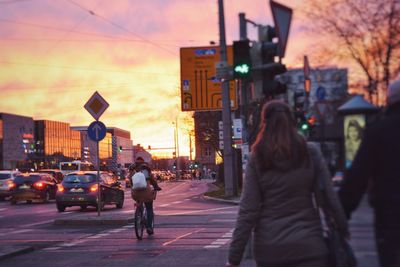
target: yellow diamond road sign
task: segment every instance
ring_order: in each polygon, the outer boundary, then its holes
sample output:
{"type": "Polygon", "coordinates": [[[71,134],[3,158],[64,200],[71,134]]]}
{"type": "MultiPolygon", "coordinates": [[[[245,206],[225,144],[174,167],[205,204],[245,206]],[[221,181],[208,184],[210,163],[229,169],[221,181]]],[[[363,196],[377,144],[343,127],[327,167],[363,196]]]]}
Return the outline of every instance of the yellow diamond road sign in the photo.
{"type": "Polygon", "coordinates": [[[100,117],[109,106],[109,105],[105,99],[96,91],[86,103],[84,106],[84,107],[92,116],[95,120],[98,120],[100,117]]]}

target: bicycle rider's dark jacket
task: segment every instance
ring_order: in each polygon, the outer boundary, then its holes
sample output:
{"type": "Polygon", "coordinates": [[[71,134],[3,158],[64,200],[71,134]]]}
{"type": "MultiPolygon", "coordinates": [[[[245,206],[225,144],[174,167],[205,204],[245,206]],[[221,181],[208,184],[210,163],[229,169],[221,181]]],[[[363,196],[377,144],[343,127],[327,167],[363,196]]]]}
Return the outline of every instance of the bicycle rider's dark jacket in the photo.
{"type": "Polygon", "coordinates": [[[356,209],[363,195],[367,190],[369,184],[369,196],[375,212],[375,226],[380,236],[383,235],[400,241],[400,102],[394,104],[388,108],[384,117],[374,124],[370,126],[365,130],[362,142],[350,169],[346,173],[344,177],[344,182],[339,192],[339,196],[348,217],[350,217],[351,212],[356,209]]]}
{"type": "MultiPolygon", "coordinates": [[[[318,147],[313,144],[308,144],[310,159],[316,165],[308,164],[296,169],[287,169],[286,162],[275,163],[280,167],[261,173],[256,168],[254,155],[251,156],[246,171],[237,222],[229,252],[229,262],[238,265],[242,258],[243,252],[251,231],[254,227],[254,240],[253,244],[255,260],[264,263],[278,263],[293,262],[310,259],[324,258],[328,253],[323,239],[320,221],[312,200],[312,194],[314,186],[314,177],[319,176],[315,179],[325,179],[327,185],[327,198],[335,219],[343,231],[347,231],[347,223],[336,194],[332,189],[330,177],[324,160],[318,147]],[[317,175],[314,176],[314,169],[317,175]]],[[[308,266],[306,261],[303,266],[308,266]]]]}

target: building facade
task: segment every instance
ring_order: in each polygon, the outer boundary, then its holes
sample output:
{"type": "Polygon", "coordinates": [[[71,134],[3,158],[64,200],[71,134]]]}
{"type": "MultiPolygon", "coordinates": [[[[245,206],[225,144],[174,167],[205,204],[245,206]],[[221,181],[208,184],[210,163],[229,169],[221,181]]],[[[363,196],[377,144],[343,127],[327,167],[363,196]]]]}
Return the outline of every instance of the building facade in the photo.
{"type": "Polygon", "coordinates": [[[32,157],[34,154],[35,147],[34,130],[34,123],[33,118],[24,116],[4,113],[0,113],[0,169],[29,168],[32,164],[32,157]]]}
{"type": "Polygon", "coordinates": [[[69,123],[46,120],[35,120],[35,127],[36,155],[35,162],[42,168],[54,168],[58,167],[58,163],[62,161],[68,161],[81,159],[81,135],[79,131],[71,130],[69,123]]]}
{"type": "Polygon", "coordinates": [[[218,124],[222,119],[222,111],[203,111],[201,112],[195,112],[193,118],[194,116],[195,143],[195,162],[200,163],[201,166],[211,170],[216,171],[216,167],[218,155],[221,155],[221,151],[219,148],[219,131],[218,124]]]}

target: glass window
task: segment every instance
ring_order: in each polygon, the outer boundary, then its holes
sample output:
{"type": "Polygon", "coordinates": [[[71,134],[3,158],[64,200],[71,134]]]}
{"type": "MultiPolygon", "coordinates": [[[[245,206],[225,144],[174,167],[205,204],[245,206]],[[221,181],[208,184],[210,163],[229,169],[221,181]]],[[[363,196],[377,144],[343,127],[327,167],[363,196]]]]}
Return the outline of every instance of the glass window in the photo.
{"type": "Polygon", "coordinates": [[[69,175],[65,176],[64,180],[62,181],[69,183],[91,183],[96,181],[96,175],[92,174],[87,174],[83,175],[69,175]]]}

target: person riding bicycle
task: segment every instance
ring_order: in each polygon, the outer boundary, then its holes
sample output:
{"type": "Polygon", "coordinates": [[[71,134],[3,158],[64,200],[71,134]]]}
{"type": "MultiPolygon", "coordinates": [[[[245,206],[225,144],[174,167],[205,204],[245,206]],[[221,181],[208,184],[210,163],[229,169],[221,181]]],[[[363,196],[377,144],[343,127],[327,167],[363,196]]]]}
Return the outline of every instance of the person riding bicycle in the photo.
{"type": "MultiPolygon", "coordinates": [[[[163,189],[158,185],[158,184],[156,180],[153,176],[151,172],[151,170],[147,163],[143,161],[137,161],[132,167],[132,175],[137,172],[139,172],[143,173],[146,179],[147,183],[153,186],[154,190],[159,191],[163,189]]],[[[147,213],[147,223],[148,223],[146,231],[150,235],[154,233],[153,226],[152,228],[154,218],[153,205],[153,200],[149,200],[144,201],[147,213]]]]}

